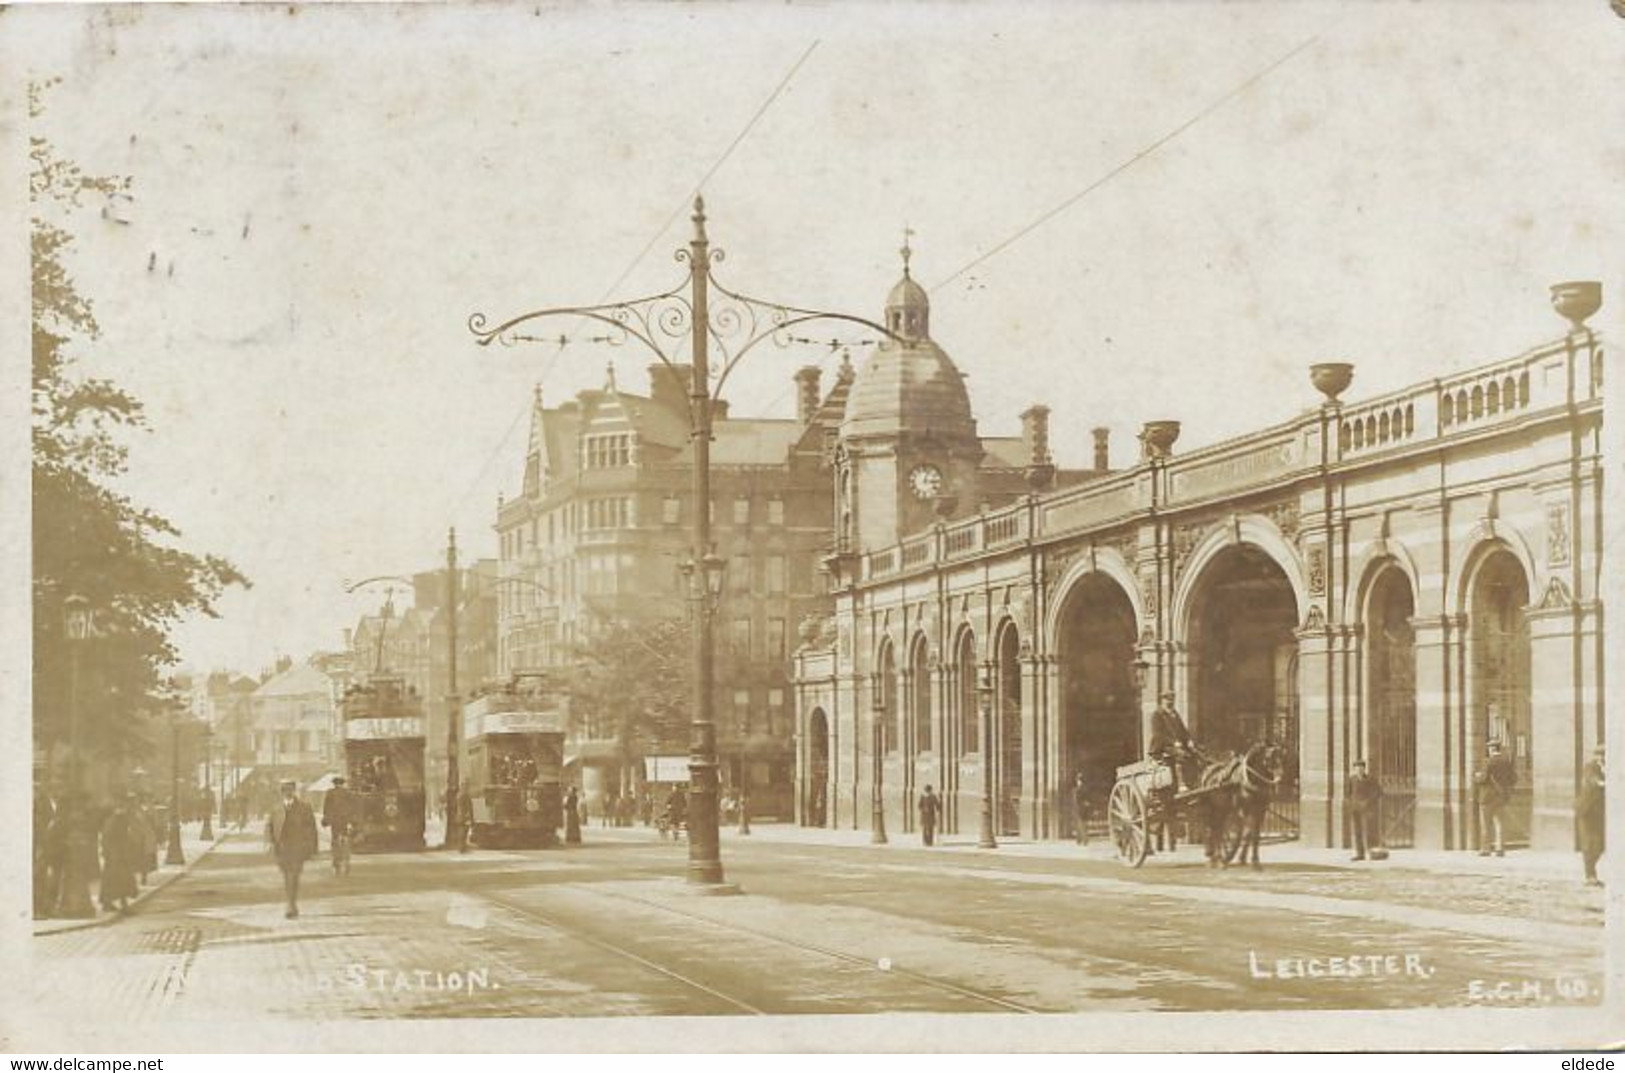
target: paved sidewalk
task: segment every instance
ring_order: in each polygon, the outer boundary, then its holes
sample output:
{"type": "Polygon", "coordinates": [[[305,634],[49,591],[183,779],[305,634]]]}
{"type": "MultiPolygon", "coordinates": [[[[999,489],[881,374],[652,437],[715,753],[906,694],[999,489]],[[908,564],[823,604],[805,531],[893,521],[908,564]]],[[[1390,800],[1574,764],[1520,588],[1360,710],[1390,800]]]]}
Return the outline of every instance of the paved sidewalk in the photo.
{"type": "MultiPolygon", "coordinates": [[[[130,903],[130,909],[123,913],[97,911],[95,918],[48,918],[33,921],[32,932],[36,937],[107,925],[131,915],[157,892],[187,873],[199,860],[213,850],[230,832],[229,825],[218,825],[215,829],[216,839],[204,841],[199,834],[201,824],[194,823],[183,826],[181,844],[185,865],[168,865],[163,863],[165,852],[160,848],[158,870],[149,874],[147,883],[139,889],[137,897],[130,903]]],[[[98,879],[92,879],[90,886],[92,904],[97,904],[98,879]]]]}
{"type": "MultiPolygon", "coordinates": [[[[1363,871],[1403,869],[1450,875],[1501,876],[1579,882],[1583,873],[1578,853],[1513,850],[1503,857],[1480,857],[1476,852],[1393,849],[1389,860],[1355,862],[1347,849],[1318,849],[1294,843],[1265,844],[1261,855],[1265,862],[1363,871]]],[[[1103,838],[1082,846],[1070,841],[1036,841],[1000,838],[997,850],[979,850],[976,834],[940,835],[932,852],[1053,859],[1115,861],[1115,853],[1103,838]]],[[[724,841],[754,839],[784,843],[868,847],[878,850],[924,850],[918,832],[892,833],[886,846],[872,845],[869,830],[803,828],[788,824],[759,824],[746,836],[739,835],[733,825],[724,825],[721,832],[724,841]]],[[[624,836],[629,833],[656,837],[654,829],[626,828],[589,832],[598,835],[624,836]]],[[[1200,852],[1183,846],[1180,855],[1200,852]]]]}

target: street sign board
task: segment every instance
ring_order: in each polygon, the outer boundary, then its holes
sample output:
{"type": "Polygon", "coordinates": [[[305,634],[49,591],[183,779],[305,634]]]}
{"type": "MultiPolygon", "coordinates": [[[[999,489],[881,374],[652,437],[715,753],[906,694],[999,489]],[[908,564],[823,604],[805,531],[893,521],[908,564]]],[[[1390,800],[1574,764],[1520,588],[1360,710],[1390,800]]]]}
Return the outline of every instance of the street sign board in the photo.
{"type": "Polygon", "coordinates": [[[664,783],[675,783],[688,782],[690,778],[690,758],[686,756],[657,756],[645,758],[645,777],[647,782],[664,783]]]}
{"type": "Polygon", "coordinates": [[[367,717],[346,720],[344,727],[346,740],[369,740],[399,738],[421,738],[425,736],[424,720],[419,717],[367,717]]]}

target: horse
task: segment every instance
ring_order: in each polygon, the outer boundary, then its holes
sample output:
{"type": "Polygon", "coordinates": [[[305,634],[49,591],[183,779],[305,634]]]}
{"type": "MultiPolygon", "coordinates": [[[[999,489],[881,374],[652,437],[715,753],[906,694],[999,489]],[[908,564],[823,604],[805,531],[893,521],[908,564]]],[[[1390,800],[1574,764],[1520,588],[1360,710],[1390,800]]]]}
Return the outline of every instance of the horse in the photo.
{"type": "Polygon", "coordinates": [[[1227,867],[1239,853],[1239,863],[1246,863],[1250,855],[1254,869],[1262,868],[1258,861],[1258,847],[1263,820],[1281,772],[1281,748],[1271,742],[1260,741],[1241,753],[1208,763],[1203,769],[1199,783],[1206,827],[1205,852],[1210,867],[1227,867]],[[1236,844],[1227,847],[1225,835],[1234,822],[1239,822],[1240,834],[1236,844]]]}
{"type": "Polygon", "coordinates": [[[1259,860],[1259,847],[1263,823],[1275,789],[1283,776],[1284,754],[1278,743],[1262,741],[1252,746],[1241,758],[1235,792],[1234,806],[1240,813],[1242,824],[1237,864],[1247,864],[1250,855],[1252,867],[1256,870],[1263,869],[1259,860]]]}

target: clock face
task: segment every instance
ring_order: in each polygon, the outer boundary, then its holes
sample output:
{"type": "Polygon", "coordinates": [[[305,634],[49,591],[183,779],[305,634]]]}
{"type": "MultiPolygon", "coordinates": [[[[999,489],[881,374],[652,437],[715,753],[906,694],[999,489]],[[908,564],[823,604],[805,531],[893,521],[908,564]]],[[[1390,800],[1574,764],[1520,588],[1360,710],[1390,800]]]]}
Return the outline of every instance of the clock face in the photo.
{"type": "Polygon", "coordinates": [[[943,483],[942,473],[935,466],[927,464],[915,467],[909,474],[909,482],[914,495],[921,499],[929,499],[941,494],[943,483]]]}

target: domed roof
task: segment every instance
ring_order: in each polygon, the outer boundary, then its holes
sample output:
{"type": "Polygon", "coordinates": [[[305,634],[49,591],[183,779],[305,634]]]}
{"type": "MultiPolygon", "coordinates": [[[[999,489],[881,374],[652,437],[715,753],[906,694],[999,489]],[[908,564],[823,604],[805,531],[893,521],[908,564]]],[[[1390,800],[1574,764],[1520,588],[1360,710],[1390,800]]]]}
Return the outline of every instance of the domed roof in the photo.
{"type": "Polygon", "coordinates": [[[895,308],[899,309],[908,308],[929,310],[929,301],[926,291],[908,273],[905,268],[905,275],[892,289],[888,296],[886,303],[888,310],[895,308]]]}
{"type": "Polygon", "coordinates": [[[975,438],[975,424],[963,376],[944,351],[928,339],[905,345],[889,340],[879,346],[857,374],[847,399],[841,431],[842,438],[930,433],[944,439],[975,438]]]}

